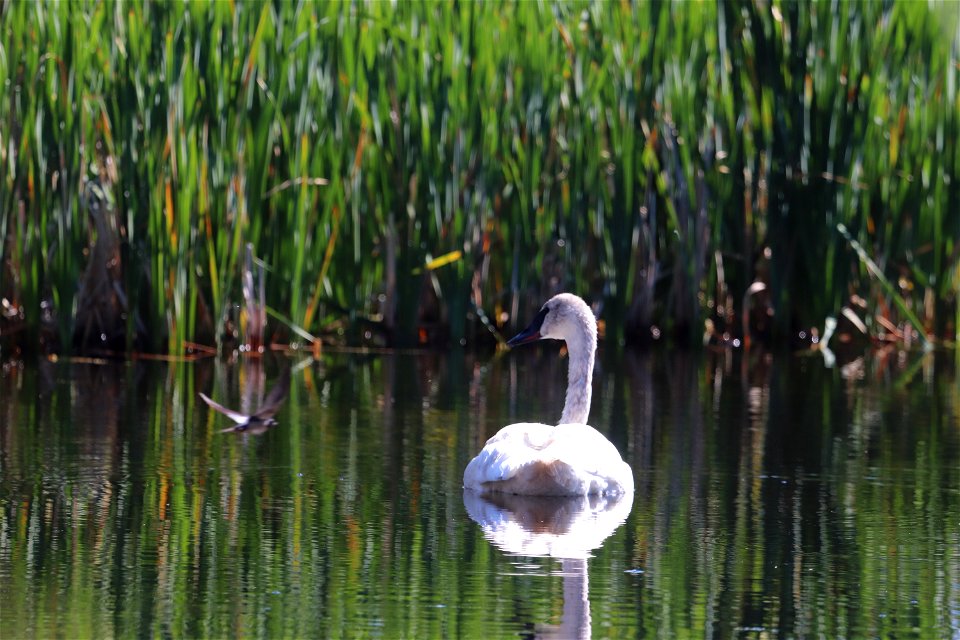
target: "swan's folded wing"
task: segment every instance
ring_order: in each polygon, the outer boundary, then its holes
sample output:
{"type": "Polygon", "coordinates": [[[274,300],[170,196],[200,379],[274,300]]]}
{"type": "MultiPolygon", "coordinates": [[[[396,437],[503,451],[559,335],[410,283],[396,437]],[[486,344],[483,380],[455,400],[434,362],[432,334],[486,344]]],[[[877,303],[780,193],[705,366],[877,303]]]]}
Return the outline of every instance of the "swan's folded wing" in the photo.
{"type": "Polygon", "coordinates": [[[199,395],[207,405],[226,416],[238,424],[245,424],[250,418],[246,415],[225,407],[214,401],[201,392],[199,395]]]}
{"type": "Polygon", "coordinates": [[[611,463],[621,461],[620,453],[614,445],[602,434],[590,425],[572,423],[557,425],[550,447],[550,453],[555,457],[569,462],[573,465],[591,473],[602,473],[609,470],[611,463]]]}
{"type": "Polygon", "coordinates": [[[550,444],[554,427],[537,423],[517,423],[504,427],[488,440],[482,450],[468,465],[464,474],[464,483],[466,487],[479,488],[485,483],[508,480],[517,474],[520,469],[541,457],[540,452],[550,444]]]}
{"type": "Polygon", "coordinates": [[[617,448],[601,433],[591,426],[583,424],[562,424],[557,426],[553,444],[549,451],[552,456],[567,463],[582,483],[588,487],[587,493],[601,493],[605,494],[630,493],[634,490],[633,471],[623,460],[617,448]]]}

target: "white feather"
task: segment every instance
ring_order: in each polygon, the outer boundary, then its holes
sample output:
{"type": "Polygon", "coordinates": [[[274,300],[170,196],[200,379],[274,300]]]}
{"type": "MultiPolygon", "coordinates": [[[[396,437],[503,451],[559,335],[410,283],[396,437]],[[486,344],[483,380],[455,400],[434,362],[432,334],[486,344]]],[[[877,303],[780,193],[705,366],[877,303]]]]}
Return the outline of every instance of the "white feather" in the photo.
{"type": "Polygon", "coordinates": [[[561,424],[554,426],[538,423],[519,423],[506,426],[487,441],[483,449],[467,466],[464,473],[464,487],[481,493],[498,492],[526,495],[544,495],[563,496],[601,494],[610,495],[633,492],[633,471],[622,459],[615,446],[598,431],[585,423],[590,411],[593,366],[596,346],[596,322],[588,306],[579,298],[570,294],[559,294],[545,304],[541,325],[527,330],[522,335],[566,340],[569,356],[568,386],[561,424]]]}
{"type": "Polygon", "coordinates": [[[482,451],[468,464],[464,474],[464,486],[481,492],[498,491],[523,495],[551,495],[560,496],[628,493],[633,491],[633,477],[631,469],[621,458],[615,446],[593,427],[583,424],[563,424],[554,426],[538,423],[517,423],[505,427],[488,440],[482,451]]]}
{"type": "Polygon", "coordinates": [[[201,392],[199,395],[209,406],[232,420],[238,424],[243,425],[249,422],[250,416],[230,409],[216,402],[201,392]]]}

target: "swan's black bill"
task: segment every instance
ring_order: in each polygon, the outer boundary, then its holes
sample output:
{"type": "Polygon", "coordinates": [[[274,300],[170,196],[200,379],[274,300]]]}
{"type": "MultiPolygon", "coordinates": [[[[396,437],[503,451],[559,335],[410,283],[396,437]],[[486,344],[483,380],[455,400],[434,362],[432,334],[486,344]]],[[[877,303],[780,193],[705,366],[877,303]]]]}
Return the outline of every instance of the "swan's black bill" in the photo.
{"type": "Polygon", "coordinates": [[[249,429],[254,433],[261,433],[278,423],[273,418],[288,394],[290,382],[290,368],[285,368],[281,373],[280,379],[267,395],[262,406],[254,413],[249,415],[227,408],[214,401],[202,393],[198,395],[213,409],[221,413],[238,424],[221,431],[224,432],[243,432],[249,429]]]}
{"type": "Polygon", "coordinates": [[[540,331],[543,322],[548,311],[547,307],[543,307],[528,327],[508,341],[507,345],[511,347],[538,340],[542,337],[540,331]]]}

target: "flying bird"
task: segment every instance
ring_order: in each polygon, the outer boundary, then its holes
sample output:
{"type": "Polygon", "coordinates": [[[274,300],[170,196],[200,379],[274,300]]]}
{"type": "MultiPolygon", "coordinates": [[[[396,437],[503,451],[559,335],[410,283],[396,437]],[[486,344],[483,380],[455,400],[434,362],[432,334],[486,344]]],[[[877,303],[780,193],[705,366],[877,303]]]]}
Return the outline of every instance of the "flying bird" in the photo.
{"type": "Polygon", "coordinates": [[[221,413],[237,423],[236,425],[222,430],[220,432],[245,432],[249,429],[251,433],[259,434],[278,424],[273,418],[288,394],[290,383],[290,370],[287,366],[281,373],[280,379],[268,394],[263,403],[254,414],[245,414],[228,408],[216,402],[201,392],[200,397],[213,409],[221,413]]]}

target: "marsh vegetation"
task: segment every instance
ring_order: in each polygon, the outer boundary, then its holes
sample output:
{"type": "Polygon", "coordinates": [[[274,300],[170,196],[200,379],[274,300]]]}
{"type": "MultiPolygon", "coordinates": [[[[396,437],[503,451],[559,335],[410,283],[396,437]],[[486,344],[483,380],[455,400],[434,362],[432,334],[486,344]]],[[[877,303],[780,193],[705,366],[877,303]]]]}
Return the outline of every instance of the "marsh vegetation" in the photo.
{"type": "Polygon", "coordinates": [[[658,335],[681,341],[756,337],[782,343],[837,316],[841,333],[881,340],[953,339],[957,331],[960,216],[958,165],[960,8],[951,2],[728,2],[389,3],[371,2],[56,3],[0,2],[0,290],[4,349],[184,353],[194,344],[248,343],[245,333],[268,310],[267,340],[306,343],[319,336],[340,342],[401,345],[477,341],[530,317],[533,305],[559,290],[574,290],[597,305],[608,338],[639,342],[658,335]],[[243,286],[246,246],[265,274],[264,307],[246,308],[243,286]]]}

